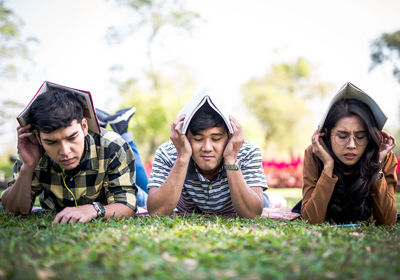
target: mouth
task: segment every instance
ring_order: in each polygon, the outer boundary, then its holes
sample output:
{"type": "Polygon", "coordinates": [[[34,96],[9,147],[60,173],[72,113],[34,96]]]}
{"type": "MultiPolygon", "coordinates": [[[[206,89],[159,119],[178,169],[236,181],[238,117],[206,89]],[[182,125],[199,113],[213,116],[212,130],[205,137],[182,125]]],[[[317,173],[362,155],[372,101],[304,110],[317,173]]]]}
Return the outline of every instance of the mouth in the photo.
{"type": "Polygon", "coordinates": [[[208,161],[214,159],[214,156],[208,155],[203,155],[200,157],[204,160],[208,161]]]}
{"type": "Polygon", "coordinates": [[[344,154],[344,156],[347,160],[351,160],[355,159],[357,155],[353,153],[348,153],[344,154]]]}
{"type": "Polygon", "coordinates": [[[59,161],[63,164],[61,165],[67,166],[73,164],[75,160],[75,158],[69,158],[71,159],[66,159],[59,161]]]}

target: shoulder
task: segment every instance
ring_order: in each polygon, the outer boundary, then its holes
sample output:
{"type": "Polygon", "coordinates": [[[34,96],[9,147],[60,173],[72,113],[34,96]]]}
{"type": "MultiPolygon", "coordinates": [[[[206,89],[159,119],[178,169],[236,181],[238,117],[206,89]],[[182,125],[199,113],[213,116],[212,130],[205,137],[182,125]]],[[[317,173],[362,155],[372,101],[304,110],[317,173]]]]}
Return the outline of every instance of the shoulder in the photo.
{"type": "Polygon", "coordinates": [[[106,130],[107,129],[102,129],[100,134],[96,133],[88,133],[89,142],[91,153],[96,150],[98,155],[104,154],[104,159],[113,157],[116,155],[120,155],[128,153],[130,154],[133,153],[128,143],[118,134],[114,132],[106,130]]]}
{"type": "Polygon", "coordinates": [[[91,141],[91,145],[95,145],[95,146],[104,148],[105,149],[110,148],[114,149],[124,147],[129,147],[129,144],[118,134],[112,131],[106,130],[107,129],[102,129],[100,134],[96,133],[89,133],[90,141],[91,141]]]}
{"type": "Polygon", "coordinates": [[[112,143],[123,146],[126,142],[127,143],[122,137],[122,136],[117,133],[102,128],[102,129],[100,134],[94,133],[90,135],[92,135],[94,139],[98,139],[96,142],[103,146],[107,146],[112,143]]]}
{"type": "Polygon", "coordinates": [[[397,167],[398,163],[398,161],[393,151],[390,151],[385,157],[383,161],[383,168],[384,170],[389,169],[392,167],[397,167]]]}
{"type": "Polygon", "coordinates": [[[171,140],[162,144],[157,148],[153,161],[153,168],[155,169],[159,168],[172,167],[176,160],[177,156],[177,152],[175,147],[171,140]]]}
{"type": "Polygon", "coordinates": [[[238,153],[238,161],[242,164],[252,164],[261,163],[262,161],[262,155],[261,151],[259,147],[253,143],[248,141],[245,141],[240,149],[238,153]]]}
{"type": "Polygon", "coordinates": [[[313,154],[312,149],[312,145],[311,144],[305,149],[304,154],[305,157],[306,155],[309,156],[313,154]]]}
{"type": "Polygon", "coordinates": [[[244,153],[254,152],[261,151],[259,147],[253,143],[249,141],[245,140],[239,152],[244,153]]]}
{"type": "Polygon", "coordinates": [[[177,156],[177,150],[171,140],[160,145],[156,151],[156,155],[163,155],[170,158],[172,157],[172,158],[177,156]]]}

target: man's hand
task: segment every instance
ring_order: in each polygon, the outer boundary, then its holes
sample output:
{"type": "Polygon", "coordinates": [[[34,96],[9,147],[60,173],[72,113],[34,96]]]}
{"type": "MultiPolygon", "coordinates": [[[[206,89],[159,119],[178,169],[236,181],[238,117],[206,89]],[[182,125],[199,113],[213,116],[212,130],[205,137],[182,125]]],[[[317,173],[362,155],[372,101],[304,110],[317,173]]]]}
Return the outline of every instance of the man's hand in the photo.
{"type": "Polygon", "coordinates": [[[242,128],[238,122],[231,116],[230,115],[230,120],[233,130],[233,134],[229,136],[229,139],[224,151],[223,155],[225,164],[233,164],[236,162],[238,153],[244,142],[244,137],[243,133],[242,128]]]}
{"type": "Polygon", "coordinates": [[[182,133],[182,127],[185,116],[186,115],[181,115],[171,124],[170,137],[170,138],[174,145],[177,151],[178,158],[181,158],[189,160],[192,155],[192,151],[189,140],[188,139],[186,135],[182,133]]]}
{"type": "Polygon", "coordinates": [[[18,126],[17,129],[18,142],[17,147],[19,153],[24,164],[30,168],[34,168],[39,161],[41,157],[41,153],[39,145],[35,136],[32,132],[28,132],[32,125],[28,125],[23,127],[18,126]]]}
{"type": "Polygon", "coordinates": [[[85,223],[88,222],[97,217],[97,213],[94,208],[92,204],[88,204],[84,205],[75,207],[67,207],[62,210],[62,211],[58,213],[52,223],[52,227],[59,223],[62,224],[73,224],[77,222],[85,223]]]}

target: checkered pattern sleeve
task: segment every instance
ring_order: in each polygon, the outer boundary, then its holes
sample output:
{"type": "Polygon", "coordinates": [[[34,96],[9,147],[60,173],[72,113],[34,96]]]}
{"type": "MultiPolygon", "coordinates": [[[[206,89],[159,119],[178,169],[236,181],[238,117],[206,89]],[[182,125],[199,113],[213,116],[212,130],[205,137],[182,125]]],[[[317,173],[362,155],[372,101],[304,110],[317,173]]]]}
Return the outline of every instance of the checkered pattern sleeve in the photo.
{"type": "Polygon", "coordinates": [[[128,206],[136,212],[137,208],[137,199],[136,201],[137,188],[135,184],[135,166],[134,155],[128,143],[123,141],[122,145],[115,142],[110,143],[105,149],[104,154],[106,159],[104,161],[107,166],[105,166],[106,171],[106,175],[104,179],[103,185],[105,189],[107,204],[116,203],[121,203],[128,206]]]}
{"type": "MultiPolygon", "coordinates": [[[[32,202],[31,203],[31,207],[34,204],[36,196],[37,196],[42,192],[43,188],[40,186],[38,178],[34,175],[36,174],[34,173],[32,178],[31,193],[32,202]]],[[[21,167],[23,163],[20,159],[17,159],[14,164],[13,167],[13,177],[8,183],[8,187],[12,187],[15,183],[20,173],[21,167]]]]}

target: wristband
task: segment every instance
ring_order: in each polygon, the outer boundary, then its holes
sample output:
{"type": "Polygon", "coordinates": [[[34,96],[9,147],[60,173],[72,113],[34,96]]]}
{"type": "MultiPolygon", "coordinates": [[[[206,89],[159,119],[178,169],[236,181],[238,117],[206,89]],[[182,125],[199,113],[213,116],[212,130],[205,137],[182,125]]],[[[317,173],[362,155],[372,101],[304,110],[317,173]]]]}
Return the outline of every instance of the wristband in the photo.
{"type": "Polygon", "coordinates": [[[234,164],[224,164],[224,166],[226,170],[238,170],[240,169],[238,164],[238,160],[237,162],[236,160],[234,164]]]}
{"type": "Polygon", "coordinates": [[[102,203],[96,202],[92,202],[92,204],[94,208],[97,213],[97,218],[103,218],[105,215],[105,208],[100,204],[102,203]]]}

